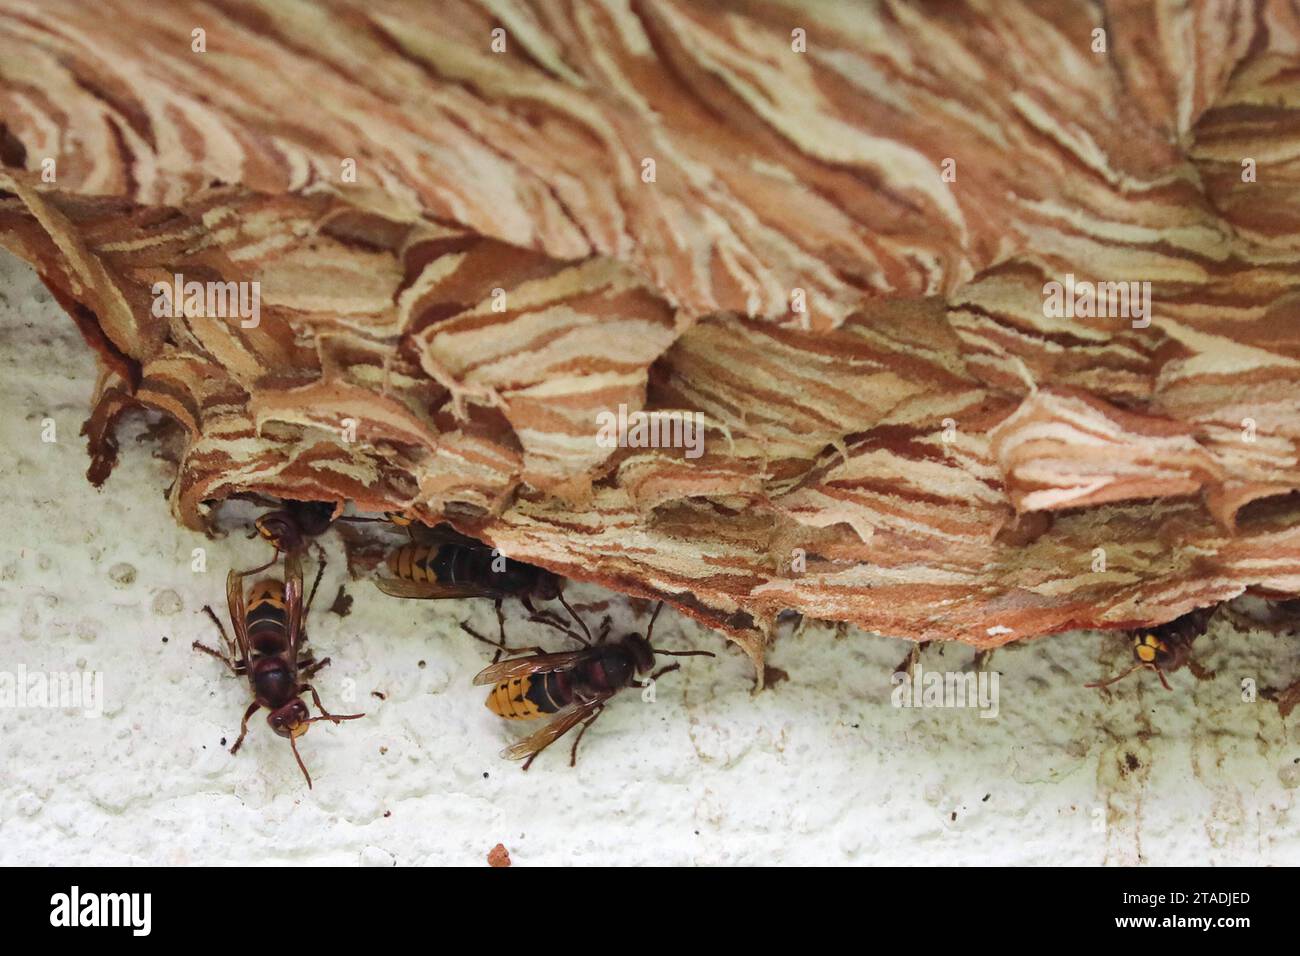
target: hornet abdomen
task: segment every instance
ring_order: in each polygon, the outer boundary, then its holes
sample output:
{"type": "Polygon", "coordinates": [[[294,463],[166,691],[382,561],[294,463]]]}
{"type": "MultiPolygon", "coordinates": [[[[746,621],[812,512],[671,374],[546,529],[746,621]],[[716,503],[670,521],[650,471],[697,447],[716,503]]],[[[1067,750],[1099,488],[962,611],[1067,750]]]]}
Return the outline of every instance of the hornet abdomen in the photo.
{"type": "Polygon", "coordinates": [[[571,674],[562,671],[519,677],[498,683],[489,694],[485,703],[489,710],[501,717],[511,720],[530,720],[554,714],[573,700],[571,674]]]}
{"type": "Polygon", "coordinates": [[[245,616],[247,631],[254,655],[281,653],[288,646],[288,616],[285,604],[283,582],[272,579],[264,579],[253,586],[249,595],[245,616]]]}

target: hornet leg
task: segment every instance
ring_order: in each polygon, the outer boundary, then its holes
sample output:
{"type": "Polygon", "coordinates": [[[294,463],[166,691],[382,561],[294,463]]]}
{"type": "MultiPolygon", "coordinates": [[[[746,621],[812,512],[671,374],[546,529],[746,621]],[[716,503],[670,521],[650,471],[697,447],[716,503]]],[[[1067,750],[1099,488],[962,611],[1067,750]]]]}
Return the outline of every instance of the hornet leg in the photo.
{"type": "Polygon", "coordinates": [[[324,549],[318,544],[316,545],[319,558],[318,570],[315,577],[303,615],[305,619],[309,613],[317,590],[321,580],[327,563],[324,549]]]}
{"type": "Polygon", "coordinates": [[[314,721],[324,719],[328,719],[336,724],[341,721],[346,720],[358,719],[365,716],[365,714],[341,715],[334,715],[327,711],[323,706],[316,690],[309,684],[301,684],[298,690],[299,695],[304,691],[310,692],[313,700],[319,711],[321,716],[310,720],[314,721]]]}
{"type": "Polygon", "coordinates": [[[192,644],[192,648],[205,653],[223,662],[234,676],[239,676],[243,673],[242,669],[238,666],[225,654],[213,648],[207,646],[196,640],[192,644]]]}
{"type": "Polygon", "coordinates": [[[511,648],[502,643],[495,642],[478,633],[466,623],[462,622],[459,627],[472,637],[497,649],[497,653],[494,659],[494,664],[499,658],[501,653],[520,654],[530,653],[537,654],[547,653],[542,648],[534,646],[533,647],[511,648]]]}
{"type": "Polygon", "coordinates": [[[584,722],[572,746],[571,751],[570,766],[575,768],[577,750],[583,736],[587,730],[603,712],[604,707],[602,706],[589,718],[584,722]]]}
{"type": "Polygon", "coordinates": [[[324,667],[330,665],[330,658],[326,657],[319,661],[310,663],[303,671],[303,677],[310,677],[324,667]]]}
{"type": "Polygon", "coordinates": [[[229,637],[222,623],[212,609],[210,605],[205,605],[203,610],[212,621],[217,628],[227,649],[229,659],[235,660],[239,660],[239,655],[235,646],[229,637]]]}
{"type": "Polygon", "coordinates": [[[242,718],[240,734],[230,750],[232,755],[238,751],[247,734],[247,729],[248,722],[253,714],[259,709],[260,705],[255,700],[247,709],[242,718]]]}

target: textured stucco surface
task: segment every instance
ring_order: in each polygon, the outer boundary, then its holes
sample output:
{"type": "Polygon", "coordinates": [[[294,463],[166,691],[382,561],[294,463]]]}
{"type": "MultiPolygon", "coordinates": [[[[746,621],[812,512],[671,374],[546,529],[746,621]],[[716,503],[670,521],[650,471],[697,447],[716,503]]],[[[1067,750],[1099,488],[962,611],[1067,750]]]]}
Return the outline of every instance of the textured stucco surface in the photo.
{"type": "MultiPolygon", "coordinates": [[[[487,602],[398,603],[361,581],[346,584],[356,603],[346,619],[322,612],[345,574],[338,540],[326,538],[333,558],[311,626],[313,644],[335,662],[317,681],[327,706],[368,710],[365,721],[315,728],[302,743],[317,786],[308,792],[283,742],[258,719],[238,757],[225,752],[247,700],[245,686],[189,646],[212,636],[201,605],[221,606],[225,569],[262,559],[263,546],[237,532],[215,541],[177,528],[165,509],[166,468],[128,433],[121,464],[101,493],[87,485],[80,427],[95,375],[90,353],[29,269],[5,255],[0,275],[0,672],[102,670],[107,703],[100,719],[49,709],[0,709],[0,864],[265,862],[359,864],[481,864],[494,844],[505,843],[515,863],[933,863],[1300,864],[1295,788],[1300,782],[1300,742],[1271,703],[1242,701],[1241,678],[1277,685],[1300,674],[1296,639],[1219,624],[1197,649],[1217,677],[1201,683],[1182,670],[1168,694],[1149,673],[1128,679],[1107,696],[1081,686],[1124,665],[1127,647],[1113,635],[1069,634],[996,651],[987,666],[1000,673],[1000,716],[984,720],[975,710],[899,709],[890,705],[890,675],[907,651],[902,641],[812,627],[778,640],[770,662],[790,677],[754,697],[749,664],[740,652],[674,616],[661,620],[664,646],[696,645],[720,652],[718,661],[692,660],[660,683],[655,704],[621,696],[587,736],[574,771],[558,745],[525,774],[496,756],[511,732],[482,706],[483,691],[470,685],[486,650],[455,629],[465,616],[487,631],[494,622],[487,602]],[[190,571],[195,547],[207,549],[208,573],[190,571]],[[57,423],[57,442],[40,441],[45,417],[57,423]]],[[[968,669],[974,653],[966,647],[930,645],[920,660],[926,670],[968,669]]],[[[596,590],[575,589],[579,600],[601,600],[596,590]]]]}

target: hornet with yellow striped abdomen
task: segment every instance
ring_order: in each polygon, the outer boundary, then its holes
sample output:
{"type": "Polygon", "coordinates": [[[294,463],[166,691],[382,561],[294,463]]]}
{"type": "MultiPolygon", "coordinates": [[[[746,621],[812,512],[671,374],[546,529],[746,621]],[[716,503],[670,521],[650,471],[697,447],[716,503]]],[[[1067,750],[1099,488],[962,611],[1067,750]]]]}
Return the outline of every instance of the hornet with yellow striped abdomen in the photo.
{"type": "MultiPolygon", "coordinates": [[[[375,583],[382,592],[398,597],[433,600],[456,598],[492,598],[495,603],[500,633],[499,649],[504,646],[505,636],[502,603],[509,597],[517,598],[533,618],[540,616],[532,601],[558,600],[590,639],[590,631],[563,596],[561,579],[550,571],[505,557],[493,548],[444,525],[428,530],[422,543],[414,541],[393,551],[386,562],[391,575],[378,578],[375,583]]],[[[543,618],[555,621],[548,613],[543,618]]]]}
{"type": "Polygon", "coordinates": [[[654,624],[663,602],[656,606],[645,637],[632,632],[608,643],[609,622],[608,618],[593,644],[570,629],[540,617],[533,619],[559,628],[583,646],[574,652],[545,653],[536,648],[523,649],[534,653],[494,663],[475,676],[474,685],[494,685],[485,703],[489,710],[505,719],[522,721],[551,717],[544,727],[505,750],[501,755],[509,759],[525,759],[522,769],[526,771],[538,754],[580,723],[584,724],[571,748],[570,766],[575,765],[577,748],[585,731],[603,711],[606,703],[623,688],[641,684],[641,675],[648,675],[651,681],[681,666],[676,663],[654,671],[655,656],[715,656],[708,651],[669,651],[652,647],[651,638],[654,624]]]}
{"type": "Polygon", "coordinates": [[[1104,687],[1121,680],[1138,669],[1149,669],[1156,672],[1163,686],[1168,690],[1172,690],[1165,675],[1188,665],[1198,677],[1207,673],[1191,660],[1191,648],[1193,641],[1205,631],[1216,609],[1210,607],[1196,609],[1173,620],[1152,628],[1131,631],[1134,662],[1132,666],[1119,675],[1103,681],[1086,684],[1090,689],[1104,687]]]}
{"type": "MultiPolygon", "coordinates": [[[[326,712],[314,687],[305,681],[330,662],[328,657],[316,662],[305,644],[302,574],[298,551],[290,550],[285,557],[285,582],[267,578],[254,584],[245,603],[242,572],[230,571],[227,581],[228,611],[235,634],[234,643],[210,606],[203,608],[219,629],[225,646],[225,653],[195,640],[193,647],[222,661],[235,676],[247,676],[254,699],[243,715],[240,734],[229,752],[237,753],[247,733],[249,720],[260,707],[269,710],[268,723],[278,735],[287,738],[310,789],[312,780],[296,747],[296,738],[306,733],[311,723],[326,719],[336,723],[360,718],[365,714],[337,715],[326,712]],[[301,695],[309,692],[321,716],[311,717],[301,695]]],[[[308,611],[321,577],[318,573],[306,606],[308,611]]]]}

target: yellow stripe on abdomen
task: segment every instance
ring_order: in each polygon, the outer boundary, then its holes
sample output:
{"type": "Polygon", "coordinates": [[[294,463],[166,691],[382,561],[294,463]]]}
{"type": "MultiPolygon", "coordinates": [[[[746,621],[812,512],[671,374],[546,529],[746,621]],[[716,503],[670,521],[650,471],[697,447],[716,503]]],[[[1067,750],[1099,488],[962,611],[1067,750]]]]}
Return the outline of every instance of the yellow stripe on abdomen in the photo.
{"type": "Polygon", "coordinates": [[[528,720],[546,716],[535,703],[528,699],[527,694],[531,684],[531,677],[522,677],[498,683],[488,696],[484,706],[500,717],[511,720],[528,720]]]}
{"type": "Polygon", "coordinates": [[[409,544],[401,547],[391,554],[387,560],[387,564],[393,575],[403,580],[419,583],[438,583],[436,575],[430,567],[437,551],[431,547],[409,544]]]}
{"type": "Polygon", "coordinates": [[[414,565],[413,569],[417,579],[427,583],[436,583],[436,577],[430,566],[434,555],[433,549],[426,547],[421,547],[413,557],[413,561],[419,562],[424,566],[414,565]]]}
{"type": "Polygon", "coordinates": [[[251,611],[261,605],[268,604],[276,608],[284,608],[283,589],[283,582],[272,579],[266,579],[256,583],[250,591],[246,610],[251,611]]]}

